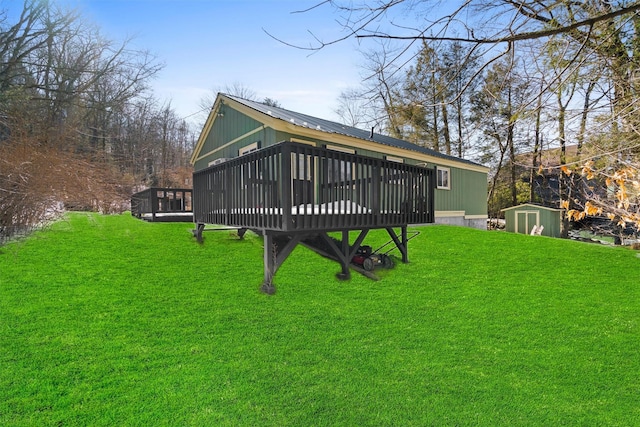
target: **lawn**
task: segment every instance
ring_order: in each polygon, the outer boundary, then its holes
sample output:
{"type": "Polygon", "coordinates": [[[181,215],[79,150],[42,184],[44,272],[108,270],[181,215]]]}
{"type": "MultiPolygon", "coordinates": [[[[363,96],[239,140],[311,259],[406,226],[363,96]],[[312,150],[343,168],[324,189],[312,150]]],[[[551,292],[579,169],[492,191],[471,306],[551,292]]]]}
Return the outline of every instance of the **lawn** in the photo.
{"type": "MultiPolygon", "coordinates": [[[[382,273],[377,283],[354,273],[350,281],[337,281],[338,265],[298,246],[274,278],[278,293],[270,297],[259,292],[262,276],[262,241],[251,233],[240,241],[230,232],[207,232],[201,246],[190,235],[191,224],[149,224],[124,215],[73,214],[26,239],[0,247],[0,426],[413,426],[440,425],[640,425],[640,259],[633,250],[554,239],[442,226],[420,227],[421,234],[409,243],[410,263],[382,273]]],[[[375,247],[387,241],[386,232],[374,231],[367,240],[375,247]]]]}

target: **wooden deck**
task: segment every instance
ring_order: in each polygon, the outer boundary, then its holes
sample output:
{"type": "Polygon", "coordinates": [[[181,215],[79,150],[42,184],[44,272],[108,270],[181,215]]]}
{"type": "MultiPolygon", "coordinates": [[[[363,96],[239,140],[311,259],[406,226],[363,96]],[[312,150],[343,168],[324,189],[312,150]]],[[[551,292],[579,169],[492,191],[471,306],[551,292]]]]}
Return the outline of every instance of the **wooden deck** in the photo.
{"type": "Polygon", "coordinates": [[[141,219],[153,222],[193,222],[192,197],[192,189],[160,188],[153,187],[134,194],[131,198],[131,215],[141,219]]]}
{"type": "Polygon", "coordinates": [[[352,229],[398,227],[409,224],[430,223],[434,221],[433,197],[434,181],[434,170],[380,159],[319,148],[297,143],[284,142],[194,173],[194,219],[196,223],[221,224],[259,230],[288,232],[333,231],[352,229]]]}
{"type": "Polygon", "coordinates": [[[216,224],[252,230],[265,236],[264,257],[265,279],[262,290],[269,293],[274,291],[272,280],[275,272],[298,243],[321,238],[342,266],[341,277],[349,277],[349,263],[369,230],[380,228],[386,229],[401,253],[404,262],[408,262],[406,230],[408,224],[434,223],[434,204],[435,170],[381,159],[331,150],[293,142],[282,142],[194,173],[193,204],[194,221],[197,225],[194,235],[201,241],[205,224],[216,224]],[[328,236],[328,232],[342,232],[343,241],[338,245],[328,236]],[[349,242],[349,231],[360,231],[353,244],[349,242]]]}

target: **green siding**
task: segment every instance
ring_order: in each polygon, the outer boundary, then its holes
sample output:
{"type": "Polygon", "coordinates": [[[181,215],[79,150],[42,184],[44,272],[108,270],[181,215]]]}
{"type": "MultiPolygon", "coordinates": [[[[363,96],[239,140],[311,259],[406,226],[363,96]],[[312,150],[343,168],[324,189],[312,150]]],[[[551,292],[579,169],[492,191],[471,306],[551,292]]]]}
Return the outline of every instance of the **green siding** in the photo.
{"type": "MultiPolygon", "coordinates": [[[[225,111],[223,116],[216,117],[215,121],[200,152],[205,154],[243,135],[263,127],[261,123],[233,109],[226,107],[225,111]]],[[[210,162],[218,158],[233,158],[238,156],[238,149],[260,140],[261,146],[273,145],[275,142],[275,132],[269,128],[263,128],[257,132],[239,140],[225,148],[209,155],[203,159],[197,160],[194,166],[196,171],[207,167],[210,162]]]]}
{"type": "MultiPolygon", "coordinates": [[[[237,158],[239,149],[260,140],[261,147],[271,146],[279,142],[293,139],[312,142],[317,146],[330,145],[344,146],[349,149],[353,147],[300,136],[286,132],[276,131],[270,128],[262,128],[263,124],[229,107],[225,107],[224,116],[217,117],[200,153],[205,154],[243,135],[261,127],[259,131],[239,140],[228,146],[202,159],[195,161],[195,170],[206,168],[211,161],[220,158],[237,158]]],[[[464,211],[465,215],[487,215],[487,173],[472,171],[449,166],[445,166],[450,169],[450,190],[436,190],[435,199],[435,211],[464,211]]],[[[384,146],[380,151],[357,149],[357,154],[378,158],[384,158],[384,146]]],[[[406,162],[414,165],[422,162],[409,158],[405,158],[406,162]]],[[[428,164],[427,167],[433,168],[437,164],[428,164]]]]}
{"type": "MultiPolygon", "coordinates": [[[[466,215],[487,215],[487,173],[472,171],[446,166],[450,171],[450,190],[435,190],[435,211],[464,211],[466,215]]],[[[378,158],[383,158],[385,153],[376,151],[357,149],[357,154],[378,158]]],[[[409,158],[405,158],[406,162],[414,165],[422,162],[409,158]]],[[[435,168],[436,164],[429,163],[426,167],[435,168]]],[[[319,141],[320,145],[325,142],[319,141]]]]}
{"type": "Polygon", "coordinates": [[[278,143],[284,141],[289,141],[295,138],[297,140],[303,141],[314,142],[317,146],[318,141],[314,139],[306,138],[298,136],[294,134],[287,133],[287,132],[278,131],[274,133],[276,137],[274,143],[278,143]]]}
{"type": "MultiPolygon", "coordinates": [[[[455,168],[447,166],[450,171],[450,189],[435,189],[435,207],[436,211],[465,211],[465,215],[487,215],[487,175],[484,173],[455,168]]],[[[428,165],[433,167],[436,165],[428,165]]]]}

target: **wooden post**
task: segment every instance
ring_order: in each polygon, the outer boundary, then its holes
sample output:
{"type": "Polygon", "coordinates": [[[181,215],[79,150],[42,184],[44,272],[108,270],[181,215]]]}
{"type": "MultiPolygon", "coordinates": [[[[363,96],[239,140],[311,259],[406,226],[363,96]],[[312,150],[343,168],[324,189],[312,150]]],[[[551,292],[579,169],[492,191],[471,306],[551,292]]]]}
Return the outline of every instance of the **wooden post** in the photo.
{"type": "Polygon", "coordinates": [[[407,227],[402,225],[401,230],[401,234],[400,239],[391,226],[386,228],[386,229],[398,249],[401,253],[402,257],[402,263],[409,263],[408,256],[408,252],[407,248],[408,244],[407,231],[407,227]]]}
{"type": "Polygon", "coordinates": [[[408,245],[407,230],[407,226],[403,226],[402,228],[401,226],[401,231],[402,245],[404,249],[404,251],[402,251],[402,261],[403,263],[407,263],[409,262],[408,257],[408,245]]]}
{"type": "Polygon", "coordinates": [[[282,158],[281,163],[281,177],[282,199],[282,229],[285,231],[289,231],[295,228],[293,223],[292,214],[293,201],[292,194],[292,168],[291,163],[292,151],[290,143],[286,142],[282,144],[281,154],[282,158]]]}
{"type": "Polygon", "coordinates": [[[150,189],[151,197],[151,207],[152,221],[155,221],[156,213],[158,209],[158,203],[157,190],[156,188],[152,188],[150,189]]]}
{"type": "Polygon", "coordinates": [[[341,257],[341,265],[342,269],[341,276],[343,277],[350,278],[349,264],[351,260],[349,257],[350,253],[349,234],[349,230],[342,230],[342,253],[343,257],[341,257]]]}
{"type": "Polygon", "coordinates": [[[274,234],[266,230],[263,231],[264,241],[264,254],[263,258],[264,266],[264,280],[261,287],[261,291],[270,295],[275,293],[276,289],[273,283],[273,279],[277,271],[302,239],[303,234],[281,234],[283,233],[274,234]]]}
{"type": "Polygon", "coordinates": [[[193,230],[194,237],[195,237],[198,243],[202,243],[203,241],[203,232],[205,227],[205,223],[197,223],[196,225],[196,229],[193,230]]]}
{"type": "Polygon", "coordinates": [[[381,220],[380,215],[381,198],[382,196],[381,191],[382,185],[380,172],[381,170],[381,166],[380,162],[376,162],[376,164],[372,168],[372,177],[371,181],[372,191],[371,211],[373,215],[373,224],[374,226],[379,224],[381,220]]]}
{"type": "Polygon", "coordinates": [[[265,230],[263,233],[263,239],[264,250],[263,254],[264,272],[264,280],[260,290],[267,294],[271,295],[275,293],[275,288],[273,284],[273,277],[275,273],[275,248],[272,234],[265,230]]]}

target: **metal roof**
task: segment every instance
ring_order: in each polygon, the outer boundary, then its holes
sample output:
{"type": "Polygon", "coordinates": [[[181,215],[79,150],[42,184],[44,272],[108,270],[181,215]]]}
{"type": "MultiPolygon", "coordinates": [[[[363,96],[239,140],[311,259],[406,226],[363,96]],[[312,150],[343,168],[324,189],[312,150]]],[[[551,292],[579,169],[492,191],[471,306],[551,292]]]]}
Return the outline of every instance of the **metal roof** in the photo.
{"type": "Polygon", "coordinates": [[[363,140],[370,141],[384,145],[413,151],[435,157],[464,163],[477,166],[484,166],[474,162],[444,154],[428,148],[419,146],[410,142],[362,129],[319,118],[277,107],[267,105],[256,101],[252,101],[229,95],[223,95],[254,110],[266,115],[279,119],[297,126],[308,128],[323,132],[343,135],[363,140]]]}

